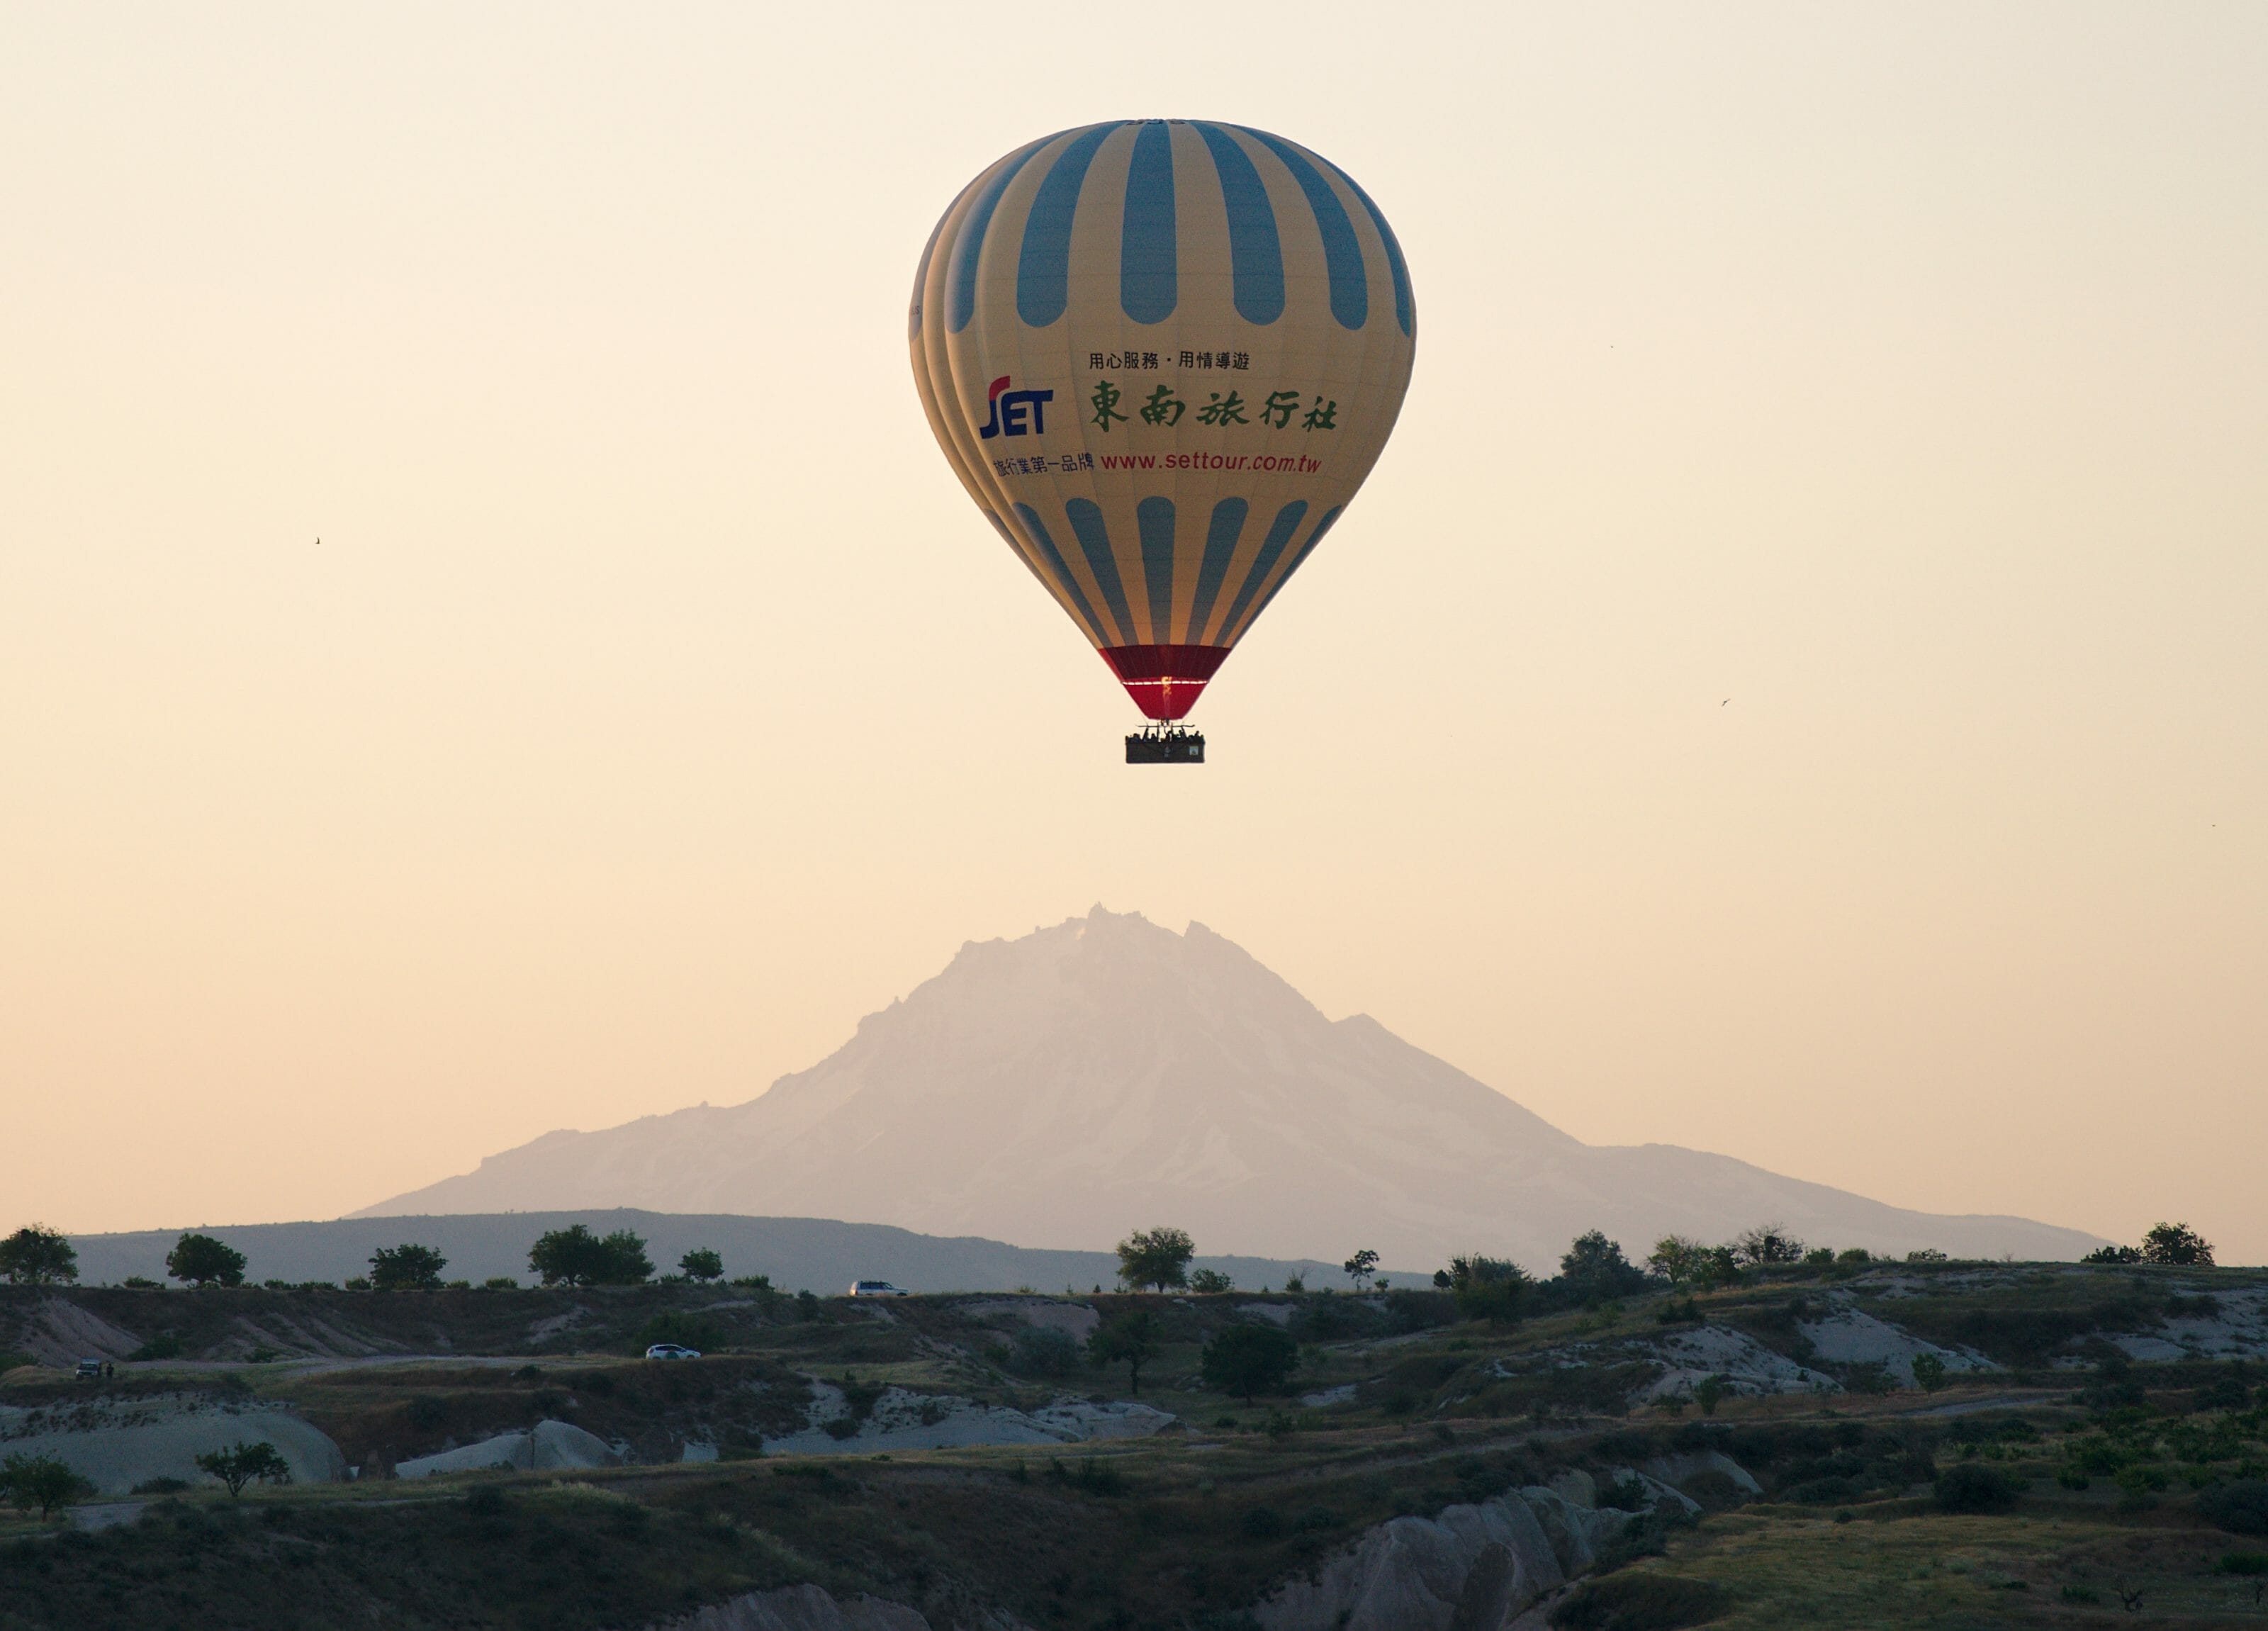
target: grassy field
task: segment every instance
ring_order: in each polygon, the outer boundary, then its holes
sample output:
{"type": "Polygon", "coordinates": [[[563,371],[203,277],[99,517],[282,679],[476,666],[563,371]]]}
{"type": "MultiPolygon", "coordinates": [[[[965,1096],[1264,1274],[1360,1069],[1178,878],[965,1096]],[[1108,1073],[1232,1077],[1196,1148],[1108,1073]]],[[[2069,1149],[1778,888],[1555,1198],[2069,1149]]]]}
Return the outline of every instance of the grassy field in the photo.
{"type": "Polygon", "coordinates": [[[1426,1515],[1582,1470],[1599,1480],[1656,1457],[1721,1450],[1759,1481],[1760,1499],[1705,1475],[1686,1486],[1709,1509],[1697,1519],[1648,1518],[1556,1613],[1573,1627],[2235,1626],[2268,1624],[2267,1538],[2217,1523],[2215,1502],[2268,1475],[2268,1366],[2239,1356],[2129,1362],[2114,1339],[2169,1332],[2268,1281],[2257,1273],[1905,1264],[1872,1271],[1793,1269],[1712,1294],[1640,1296],[1502,1326],[1457,1322],[1446,1297],[1076,1297],[1046,1306],[1157,1311],[1167,1339],[1145,1372],[1144,1398],[1186,1426],[1140,1441],[916,1450],[852,1436],[836,1456],[765,1456],[761,1443],[803,1427],[817,1380],[869,1408],[882,1390],[1032,1411],[1063,1398],[1123,1399],[1127,1370],[1024,1375],[1013,1340],[1035,1303],[930,1296],[888,1306],[767,1304],[683,1287],[619,1293],[75,1293],[116,1326],[202,1332],[207,1354],[254,1330],[424,1332],[449,1359],[143,1362],[101,1387],[19,1369],[0,1383],[0,1405],[50,1417],[104,1396],[196,1393],[284,1405],[324,1428],[357,1464],[387,1463],[555,1417],[632,1447],[637,1465],[564,1473],[506,1473],[154,1496],[100,1530],[0,1517],[0,1631],[109,1626],[635,1627],[744,1591],[804,1582],[914,1605],[941,1627],[1004,1610],[1033,1627],[1240,1627],[1265,1592],[1399,1515],[1426,1515]],[[1632,1407],[1631,1397],[1662,1374],[1664,1338],[1699,1331],[1810,1364],[1821,1389],[1632,1407]],[[1803,1332],[1840,1306],[1998,1363],[1933,1393],[1889,1388],[1879,1368],[1821,1360],[1803,1332]],[[1197,1362],[1211,1333],[1264,1310],[1288,1321],[1302,1353],[1292,1395],[1248,1401],[1205,1391],[1197,1362]],[[637,1335],[660,1314],[707,1322],[724,1353],[666,1366],[630,1357],[637,1335]],[[676,1464],[687,1442],[716,1445],[718,1462],[676,1464]]]}

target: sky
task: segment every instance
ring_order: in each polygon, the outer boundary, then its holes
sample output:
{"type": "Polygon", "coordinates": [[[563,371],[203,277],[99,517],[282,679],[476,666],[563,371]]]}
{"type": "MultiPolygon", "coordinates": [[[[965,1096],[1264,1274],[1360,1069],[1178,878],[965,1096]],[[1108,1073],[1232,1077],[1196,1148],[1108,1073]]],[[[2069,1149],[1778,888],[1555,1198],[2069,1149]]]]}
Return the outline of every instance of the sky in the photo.
{"type": "Polygon", "coordinates": [[[545,1132],[750,1097],[980,941],[1108,905],[1235,939],[1334,1016],[1364,1011],[1586,1140],[1693,1145],[1917,1208],[2021,1214],[2121,1238],[2183,1218],[2236,1261],[2268,1260],[2268,11],[2254,5],[1108,7],[0,5],[0,1220],[85,1231],[337,1216],[545,1132]],[[904,309],[923,242],[960,187],[1010,147],[1074,122],[1157,114],[1230,119],[1292,136],[1347,169],[1394,222],[1418,295],[1417,369],[1398,430],[1360,498],[1206,693],[1203,770],[1124,766],[1125,695],[974,509],[933,446],[908,373],[904,309]]]}

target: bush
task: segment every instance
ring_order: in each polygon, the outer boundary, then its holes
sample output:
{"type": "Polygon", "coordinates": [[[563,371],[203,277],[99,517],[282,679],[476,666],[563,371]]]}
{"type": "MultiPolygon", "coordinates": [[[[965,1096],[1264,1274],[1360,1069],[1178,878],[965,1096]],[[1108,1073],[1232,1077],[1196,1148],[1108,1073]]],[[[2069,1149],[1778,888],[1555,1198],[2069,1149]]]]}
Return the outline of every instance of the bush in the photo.
{"type": "Polygon", "coordinates": [[[2247,1535],[2268,1535],[2268,1480],[2242,1480],[2205,1492],[2197,1498],[2199,1513],[2219,1528],[2228,1532],[2247,1535]]]}
{"type": "Polygon", "coordinates": [[[679,1267],[688,1280],[700,1284],[723,1278],[724,1269],[721,1255],[711,1248],[696,1248],[689,1251],[681,1257],[679,1267]]]}
{"type": "Polygon", "coordinates": [[[1017,1334],[1008,1360],[1011,1367],[1020,1374],[1041,1377],[1063,1377],[1077,1370],[1082,1357],[1079,1342],[1067,1332],[1053,1327],[1027,1326],[1017,1334]]]}
{"type": "Polygon", "coordinates": [[[1235,1288],[1231,1276],[1219,1271],[1207,1268],[1194,1270],[1188,1277],[1188,1288],[1191,1292],[1200,1295],[1219,1295],[1229,1293],[1235,1288]]]}
{"type": "Polygon", "coordinates": [[[12,1454],[0,1461],[0,1493],[21,1511],[28,1512],[36,1507],[43,1521],[56,1509],[72,1503],[95,1493],[94,1486],[58,1458],[49,1455],[12,1454]]]}
{"type": "Polygon", "coordinates": [[[2216,1564],[2216,1572],[2228,1575],[2249,1576],[2268,1576],[2268,1554],[2232,1552],[2224,1554],[2216,1564]]]}
{"type": "Polygon", "coordinates": [[[1957,1513],[1994,1513],[2013,1509],[2029,1482],[1984,1463],[1963,1462],[1937,1475],[1932,1493],[1940,1509],[1957,1513]]]}
{"type": "Polygon", "coordinates": [[[75,1250],[63,1234],[34,1222],[0,1240],[0,1275],[12,1284],[48,1285],[77,1280],[78,1275],[75,1250]]]}
{"type": "Polygon", "coordinates": [[[151,1339],[127,1355],[127,1359],[133,1362],[160,1361],[180,1357],[184,1351],[184,1346],[178,1335],[167,1332],[151,1339]]]}
{"type": "Polygon", "coordinates": [[[169,1276],[191,1286],[201,1287],[216,1284],[231,1288],[242,1285],[247,1260],[245,1255],[212,1236],[195,1233],[184,1233],[166,1257],[166,1265],[169,1276]]]}
{"type": "Polygon", "coordinates": [[[1942,1358],[1932,1353],[1923,1353],[1914,1356],[1911,1362],[1911,1371],[1915,1382],[1924,1391],[1933,1392],[1946,1386],[1947,1367],[1942,1358]]]}
{"type": "Polygon", "coordinates": [[[1650,1277],[1626,1260],[1621,1245],[1595,1229],[1576,1238],[1562,1258],[1558,1280],[1563,1294],[1574,1302],[1587,1303],[1634,1295],[1647,1289],[1650,1277]]]}
{"type": "Polygon", "coordinates": [[[224,1482],[232,1498],[239,1497],[244,1486],[254,1480],[284,1484],[293,1481],[288,1464],[269,1441],[249,1443],[239,1442],[229,1450],[195,1456],[195,1465],[224,1482]]]}
{"type": "Polygon", "coordinates": [[[1161,1227],[1146,1230],[1138,1230],[1118,1244],[1119,1278],[1130,1290],[1150,1286],[1160,1291],[1187,1285],[1187,1268],[1195,1252],[1190,1236],[1178,1229],[1161,1227]]]}
{"type": "Polygon", "coordinates": [[[492,1276],[482,1281],[482,1289],[491,1291],[516,1290],[521,1288],[518,1279],[509,1276],[492,1276]]]}
{"type": "Polygon", "coordinates": [[[1648,1572],[1619,1574],[1586,1583],[1551,1611],[1547,1623],[1561,1631],[1677,1631],[1720,1617],[1730,1605],[1725,1590],[1713,1583],[1648,1572]]]}
{"type": "Polygon", "coordinates": [[[1200,1371],[1207,1386],[1252,1401],[1258,1394],[1283,1392],[1300,1360],[1297,1342],[1287,1331],[1258,1322],[1240,1322],[1218,1332],[1203,1351],[1200,1371]]]}
{"type": "Polygon", "coordinates": [[[653,1266],[645,1251],[645,1241],[629,1229],[620,1229],[602,1238],[593,1236],[585,1224],[577,1223],[565,1229],[545,1232],[530,1248],[529,1265],[547,1286],[562,1283],[571,1286],[643,1284],[652,1275],[653,1266]]]}
{"type": "Polygon", "coordinates": [[[2144,1262],[2162,1266],[2209,1267],[2214,1265],[2213,1249],[2202,1236],[2184,1223],[2161,1222],[2146,1231],[2139,1254],[2144,1262]]]}
{"type": "Polygon", "coordinates": [[[2121,1265],[2142,1262],[2142,1254],[2137,1248],[2127,1245],[2107,1245],[2083,1256],[2080,1260],[2084,1265],[2121,1265]]]}
{"type": "Polygon", "coordinates": [[[438,1251],[419,1244],[406,1243],[394,1248],[379,1248],[370,1258],[372,1288],[378,1291],[437,1290],[442,1288],[442,1273],[447,1260],[438,1251]]]}
{"type": "Polygon", "coordinates": [[[1516,1322],[1533,1282],[1517,1263],[1476,1255],[1453,1258],[1447,1277],[1460,1315],[1466,1319],[1484,1319],[1498,1325],[1516,1322]]]}

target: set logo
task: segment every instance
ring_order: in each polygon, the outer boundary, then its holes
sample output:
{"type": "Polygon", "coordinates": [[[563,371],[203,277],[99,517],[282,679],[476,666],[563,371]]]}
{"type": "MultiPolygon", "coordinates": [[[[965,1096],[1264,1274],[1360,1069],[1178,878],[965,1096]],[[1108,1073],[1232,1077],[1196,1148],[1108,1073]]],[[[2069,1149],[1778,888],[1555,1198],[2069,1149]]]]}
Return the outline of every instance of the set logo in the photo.
{"type": "Polygon", "coordinates": [[[980,431],[981,439],[990,439],[1002,435],[1015,437],[1029,434],[1044,434],[1043,406],[1053,400],[1053,390],[1010,390],[1011,376],[1002,376],[991,382],[989,392],[990,417],[980,431]]]}

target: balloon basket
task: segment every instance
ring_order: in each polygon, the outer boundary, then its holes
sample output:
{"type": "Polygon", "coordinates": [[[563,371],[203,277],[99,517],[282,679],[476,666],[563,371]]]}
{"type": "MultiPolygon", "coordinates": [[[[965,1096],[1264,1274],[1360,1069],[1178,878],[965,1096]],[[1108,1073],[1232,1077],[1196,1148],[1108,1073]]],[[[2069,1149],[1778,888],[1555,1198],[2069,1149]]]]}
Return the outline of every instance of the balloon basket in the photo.
{"type": "Polygon", "coordinates": [[[1201,732],[1181,727],[1152,726],[1125,737],[1126,764],[1204,764],[1205,757],[1205,739],[1201,732]]]}

